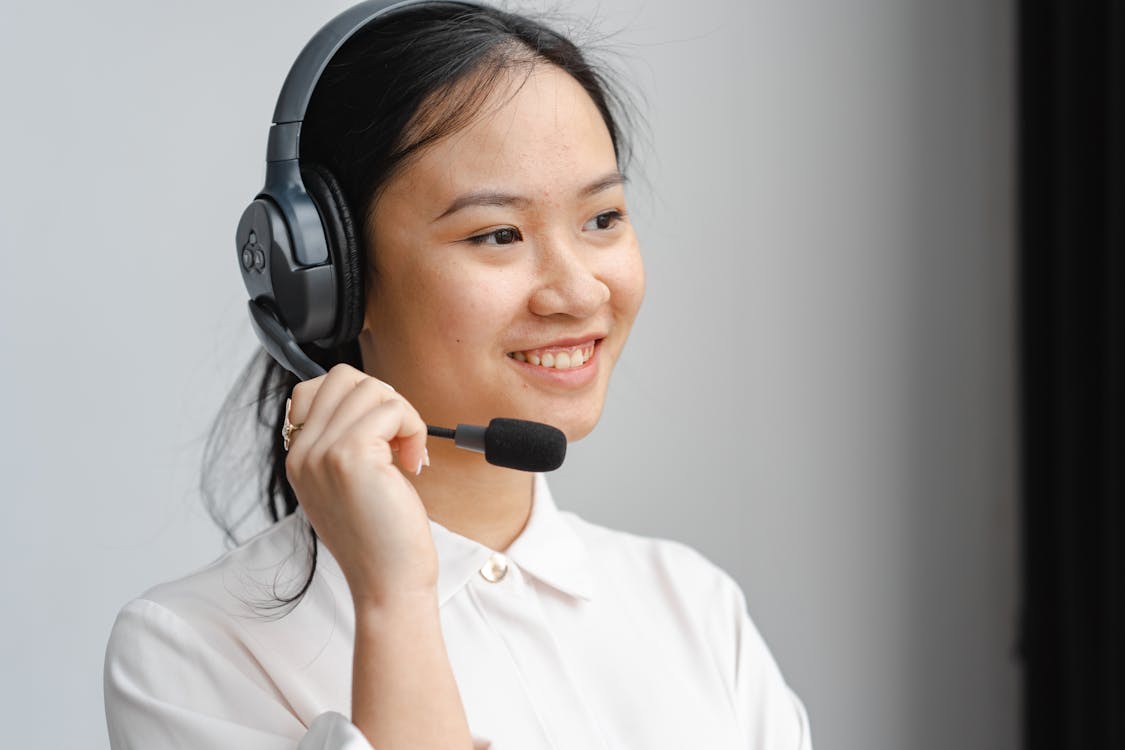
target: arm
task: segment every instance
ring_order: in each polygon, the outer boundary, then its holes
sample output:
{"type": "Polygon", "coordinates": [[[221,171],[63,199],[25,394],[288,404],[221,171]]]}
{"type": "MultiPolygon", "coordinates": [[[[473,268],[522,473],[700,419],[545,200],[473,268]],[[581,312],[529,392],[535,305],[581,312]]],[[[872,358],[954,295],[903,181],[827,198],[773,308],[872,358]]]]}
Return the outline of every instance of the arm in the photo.
{"type": "Polygon", "coordinates": [[[353,724],[332,712],[310,723],[309,734],[258,664],[248,661],[226,634],[204,637],[172,612],[152,601],[139,600],[127,606],[115,625],[106,656],[106,709],[113,748],[197,748],[238,747],[250,750],[299,749],[370,750],[372,741],[382,750],[467,750],[473,745],[442,637],[436,594],[438,566],[426,512],[414,488],[395,464],[395,458],[417,473],[424,466],[426,427],[416,411],[390,388],[349,366],[339,365],[328,373],[293,388],[293,419],[303,427],[292,442],[286,462],[287,475],[319,537],[340,564],[355,604],[357,630],[353,658],[353,724]]]}
{"type": "Polygon", "coordinates": [[[403,597],[380,604],[356,601],[356,631],[353,664],[353,692],[352,721],[374,745],[382,750],[412,750],[416,748],[469,748],[467,720],[445,648],[435,592],[433,596],[403,597]]]}
{"type": "Polygon", "coordinates": [[[425,447],[427,428],[417,411],[389,386],[348,365],[337,365],[325,375],[295,385],[289,411],[293,423],[302,425],[288,447],[286,474],[314,530],[342,567],[357,615],[353,662],[353,721],[379,750],[469,750],[472,746],[468,724],[444,645],[437,604],[438,562],[426,511],[416,491],[396,464],[416,474],[429,462],[425,447]]]}
{"type": "Polygon", "coordinates": [[[747,738],[749,748],[783,748],[787,750],[812,750],[809,722],[806,711],[801,701],[786,683],[776,662],[748,613],[744,595],[735,582],[728,578],[728,587],[726,620],[734,623],[734,702],[739,721],[747,738]]]}

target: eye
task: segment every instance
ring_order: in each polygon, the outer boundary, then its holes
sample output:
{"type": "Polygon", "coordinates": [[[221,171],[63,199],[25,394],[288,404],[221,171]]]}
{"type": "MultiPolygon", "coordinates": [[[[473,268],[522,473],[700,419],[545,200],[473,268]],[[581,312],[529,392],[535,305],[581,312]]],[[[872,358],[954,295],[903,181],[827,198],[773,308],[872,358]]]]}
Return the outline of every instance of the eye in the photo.
{"type": "Polygon", "coordinates": [[[513,227],[503,227],[487,233],[470,237],[465,240],[468,242],[475,245],[506,245],[523,240],[522,235],[519,230],[513,227]]]}
{"type": "Polygon", "coordinates": [[[625,217],[625,212],[617,210],[610,210],[597,215],[585,224],[583,230],[607,230],[612,228],[625,217]]]}

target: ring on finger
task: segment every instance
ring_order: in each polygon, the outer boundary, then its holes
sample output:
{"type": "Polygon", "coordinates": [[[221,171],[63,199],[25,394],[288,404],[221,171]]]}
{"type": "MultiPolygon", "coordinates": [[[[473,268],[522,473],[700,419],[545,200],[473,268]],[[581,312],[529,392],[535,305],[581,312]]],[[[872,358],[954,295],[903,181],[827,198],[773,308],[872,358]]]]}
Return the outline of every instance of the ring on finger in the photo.
{"type": "Polygon", "coordinates": [[[286,403],[285,412],[281,434],[283,441],[283,447],[285,451],[289,450],[293,434],[304,427],[304,422],[295,424],[290,421],[291,398],[287,398],[286,403]]]}

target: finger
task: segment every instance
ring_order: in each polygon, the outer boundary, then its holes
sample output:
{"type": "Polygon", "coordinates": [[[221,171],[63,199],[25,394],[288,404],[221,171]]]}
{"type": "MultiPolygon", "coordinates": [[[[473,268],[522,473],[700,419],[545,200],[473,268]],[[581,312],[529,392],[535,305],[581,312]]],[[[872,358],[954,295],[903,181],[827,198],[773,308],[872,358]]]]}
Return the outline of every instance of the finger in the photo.
{"type": "Polygon", "coordinates": [[[317,392],[327,377],[327,373],[317,377],[297,383],[291,391],[289,398],[290,403],[288,417],[293,424],[302,424],[307,418],[311,404],[317,392]]]}
{"type": "Polygon", "coordinates": [[[393,445],[397,443],[399,449],[397,457],[400,468],[405,472],[417,474],[429,463],[426,447],[427,432],[425,423],[415,409],[402,398],[384,401],[357,419],[346,432],[342,433],[335,445],[352,444],[356,441],[364,445],[371,445],[373,441],[393,445]]]}
{"type": "Polygon", "coordinates": [[[316,440],[330,445],[353,426],[352,425],[369,411],[385,401],[393,399],[402,399],[399,395],[386,387],[382,382],[370,377],[366,377],[341,398],[316,440]]]}
{"type": "MultiPolygon", "coordinates": [[[[304,427],[304,423],[313,399],[327,378],[327,373],[311,379],[297,383],[286,400],[282,435],[284,439],[284,447],[286,452],[291,455],[298,436],[304,427]]],[[[292,463],[287,455],[287,466],[292,463]]]]}
{"type": "Polygon", "coordinates": [[[425,438],[425,426],[405,401],[398,399],[388,399],[367,411],[346,430],[333,440],[328,440],[323,433],[316,442],[306,446],[305,466],[326,468],[340,474],[350,474],[358,464],[391,467],[394,460],[389,446],[396,440],[400,445],[399,463],[404,472],[418,473],[426,461],[424,443],[420,449],[412,443],[425,438]]]}
{"type": "Polygon", "coordinates": [[[345,363],[334,365],[325,375],[297,384],[294,388],[291,398],[290,419],[293,424],[303,425],[298,432],[294,432],[291,441],[291,454],[301,444],[307,445],[316,441],[317,437],[329,420],[337,405],[357,384],[370,377],[361,371],[345,363]]]}
{"type": "Polygon", "coordinates": [[[307,420],[311,411],[310,407],[315,401],[315,397],[321,387],[330,377],[334,383],[339,379],[351,380],[353,384],[369,377],[379,383],[390,393],[397,393],[391,385],[372,376],[346,363],[337,363],[326,373],[311,379],[297,383],[292,390],[291,397],[293,401],[292,417],[295,423],[307,420]]]}

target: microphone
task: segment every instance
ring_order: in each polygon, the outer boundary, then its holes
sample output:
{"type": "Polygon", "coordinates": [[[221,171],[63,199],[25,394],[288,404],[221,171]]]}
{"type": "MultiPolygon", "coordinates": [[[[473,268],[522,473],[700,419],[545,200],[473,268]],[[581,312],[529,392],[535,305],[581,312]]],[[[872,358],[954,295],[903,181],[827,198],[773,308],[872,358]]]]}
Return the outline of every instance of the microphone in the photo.
{"type": "Polygon", "coordinates": [[[553,426],[532,421],[508,418],[493,418],[487,428],[475,425],[459,424],[455,430],[439,427],[427,426],[427,433],[431,436],[452,439],[458,447],[483,453],[487,462],[498,466],[532,472],[552,471],[560,467],[564,461],[567,445],[565,434],[553,426]]]}
{"type": "MultiPolygon", "coordinates": [[[[455,429],[427,426],[427,435],[452,439],[458,447],[483,453],[486,461],[494,465],[529,472],[551,471],[560,467],[565,457],[567,442],[564,433],[555,427],[541,423],[510,418],[493,418],[487,427],[461,424],[455,429]]],[[[303,381],[325,374],[325,370],[302,351],[292,334],[266,305],[255,299],[249,301],[250,318],[254,332],[268,353],[280,364],[303,381]]]]}

